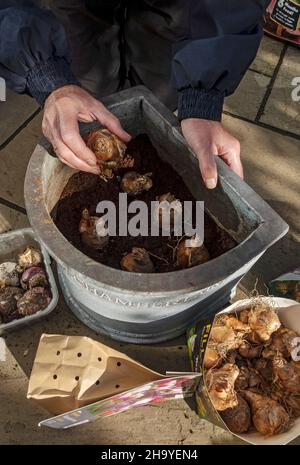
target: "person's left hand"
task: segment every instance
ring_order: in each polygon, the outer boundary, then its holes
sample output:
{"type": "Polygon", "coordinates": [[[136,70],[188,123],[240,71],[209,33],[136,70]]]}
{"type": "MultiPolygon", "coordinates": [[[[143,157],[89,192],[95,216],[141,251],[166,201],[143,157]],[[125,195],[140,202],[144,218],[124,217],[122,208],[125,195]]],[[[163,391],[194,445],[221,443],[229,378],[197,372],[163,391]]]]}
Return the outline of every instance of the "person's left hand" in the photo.
{"type": "Polygon", "coordinates": [[[195,118],[190,118],[182,121],[181,126],[183,134],[188,144],[198,158],[202,177],[207,188],[211,189],[216,188],[218,176],[215,155],[220,156],[231,169],[243,179],[243,169],[240,157],[240,142],[225,130],[220,122],[206,120],[195,118]]]}

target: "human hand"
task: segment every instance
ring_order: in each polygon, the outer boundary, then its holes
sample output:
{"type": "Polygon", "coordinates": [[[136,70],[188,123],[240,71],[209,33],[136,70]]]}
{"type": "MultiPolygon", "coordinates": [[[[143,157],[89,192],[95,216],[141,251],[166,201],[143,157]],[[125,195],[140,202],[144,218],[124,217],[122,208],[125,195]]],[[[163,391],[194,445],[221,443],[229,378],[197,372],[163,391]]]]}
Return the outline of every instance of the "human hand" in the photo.
{"type": "Polygon", "coordinates": [[[181,126],[183,134],[188,144],[198,158],[202,177],[207,188],[211,189],[216,188],[218,176],[215,155],[220,156],[227,165],[243,179],[243,169],[240,157],[240,142],[225,130],[220,122],[206,120],[195,118],[190,118],[182,121],[181,126]]]}
{"type": "Polygon", "coordinates": [[[75,85],[68,85],[57,89],[50,94],[46,100],[44,108],[44,115],[42,125],[42,129],[45,136],[52,144],[55,152],[61,161],[71,167],[78,170],[92,173],[99,174],[99,169],[96,162],[96,158],[92,151],[87,147],[80,135],[79,130],[78,121],[87,122],[99,121],[105,127],[125,142],[129,142],[131,136],[122,129],[120,122],[113,114],[106,109],[104,105],[93,97],[86,91],[80,87],[75,85]]]}

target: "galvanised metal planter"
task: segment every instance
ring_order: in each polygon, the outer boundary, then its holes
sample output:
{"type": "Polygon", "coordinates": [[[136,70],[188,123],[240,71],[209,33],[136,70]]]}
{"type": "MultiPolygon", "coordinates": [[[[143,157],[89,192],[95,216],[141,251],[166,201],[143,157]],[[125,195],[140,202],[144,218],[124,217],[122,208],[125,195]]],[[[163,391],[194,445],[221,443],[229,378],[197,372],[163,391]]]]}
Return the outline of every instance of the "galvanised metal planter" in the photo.
{"type": "MultiPolygon", "coordinates": [[[[196,199],[205,201],[206,210],[220,226],[227,230],[238,243],[236,247],[223,255],[194,268],[164,274],[144,274],[130,273],[108,267],[94,261],[72,246],[56,227],[50,215],[66,184],[74,171],[50,155],[45,144],[37,146],[29,163],[25,183],[25,197],[28,216],[37,237],[57,262],[59,278],[63,293],[70,308],[80,320],[95,330],[106,334],[118,340],[136,343],[151,343],[168,340],[182,334],[195,319],[215,312],[228,301],[238,282],[269,247],[287,233],[288,226],[253,190],[231,171],[221,160],[217,160],[219,175],[219,186],[214,190],[209,192],[201,181],[197,158],[187,146],[178,126],[178,119],[144,87],[137,87],[109,97],[102,102],[120,119],[125,129],[133,135],[147,132],[162,159],[168,161],[182,177],[196,199]]],[[[96,125],[84,125],[83,133],[96,125]]]]}

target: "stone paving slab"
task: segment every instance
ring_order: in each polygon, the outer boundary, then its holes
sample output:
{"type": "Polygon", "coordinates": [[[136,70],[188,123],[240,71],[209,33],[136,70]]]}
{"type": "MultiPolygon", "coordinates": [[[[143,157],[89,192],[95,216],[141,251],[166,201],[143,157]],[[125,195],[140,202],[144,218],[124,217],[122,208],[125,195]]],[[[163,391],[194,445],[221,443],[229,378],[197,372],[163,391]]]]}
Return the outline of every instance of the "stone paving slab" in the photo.
{"type": "Polygon", "coordinates": [[[225,126],[241,141],[242,159],[244,166],[246,182],[272,206],[283,218],[290,226],[290,236],[296,240],[300,241],[300,198],[299,194],[300,152],[300,141],[292,137],[284,136],[278,133],[238,119],[227,116],[225,116],[224,121],[225,126]]]}
{"type": "Polygon", "coordinates": [[[271,77],[272,76],[277,65],[284,45],[282,42],[272,39],[266,36],[264,36],[259,49],[256,57],[253,63],[251,64],[250,69],[261,73],[271,77]]]}
{"type": "Polygon", "coordinates": [[[24,206],[24,180],[29,160],[41,134],[41,124],[42,116],[40,113],[0,152],[0,162],[1,166],[0,175],[0,197],[1,197],[20,206],[24,206]]]}
{"type": "Polygon", "coordinates": [[[86,444],[109,445],[166,444],[170,445],[193,444],[241,444],[242,442],[230,434],[203,421],[198,419],[195,413],[191,411],[184,401],[168,401],[158,405],[133,409],[122,414],[106,418],[93,423],[64,431],[59,431],[38,427],[38,423],[45,414],[44,410],[29,401],[25,400],[27,386],[25,380],[12,380],[1,381],[0,388],[1,419],[0,428],[0,444],[86,444]]]}
{"type": "Polygon", "coordinates": [[[185,401],[168,401],[156,406],[149,406],[132,410],[127,413],[104,419],[95,423],[63,432],[59,432],[37,426],[38,422],[50,415],[33,402],[26,400],[27,385],[40,336],[45,332],[53,334],[86,335],[128,355],[149,367],[162,373],[166,371],[189,371],[190,367],[185,342],[185,336],[169,342],[152,346],[143,346],[120,343],[95,333],[80,323],[71,313],[62,299],[53,314],[36,324],[6,335],[2,339],[7,344],[4,356],[0,357],[0,402],[1,408],[0,431],[0,444],[63,444],[67,443],[80,444],[181,444],[242,443],[229,433],[200,420],[185,401]]]}
{"type": "Polygon", "coordinates": [[[271,79],[266,76],[253,71],[249,70],[245,75],[241,83],[235,93],[231,96],[226,98],[225,101],[224,110],[234,115],[240,116],[248,119],[254,121],[256,117],[271,79]]]}
{"type": "MultiPolygon", "coordinates": [[[[141,346],[119,343],[108,338],[98,335],[81,324],[67,309],[65,303],[61,300],[58,307],[52,315],[31,326],[5,336],[6,345],[5,360],[0,361],[0,402],[1,408],[0,431],[0,444],[118,444],[166,444],[171,445],[190,444],[245,444],[231,434],[200,419],[184,400],[168,401],[157,405],[133,409],[125,413],[100,420],[92,424],[85,425],[62,432],[38,427],[38,422],[49,417],[48,413],[36,404],[26,399],[28,380],[41,333],[86,335],[125,353],[155,370],[162,372],[166,370],[190,370],[184,336],[168,343],[151,346],[141,346]]],[[[300,444],[298,438],[293,444],[300,444]]]]}
{"type": "Polygon", "coordinates": [[[0,102],[0,147],[28,118],[38,109],[38,105],[35,100],[25,95],[19,95],[7,89],[6,102],[0,102]]]}
{"type": "Polygon", "coordinates": [[[15,210],[0,204],[0,234],[4,233],[8,231],[17,229],[29,226],[29,222],[26,215],[15,210]]]}
{"type": "Polygon", "coordinates": [[[275,127],[300,135],[300,50],[289,46],[286,53],[273,87],[272,91],[265,108],[264,113],[261,118],[261,121],[275,127]],[[296,87],[292,85],[292,81],[296,78],[298,78],[298,92],[295,91],[296,87]],[[297,101],[293,100],[292,96],[293,90],[296,95],[297,101]]]}

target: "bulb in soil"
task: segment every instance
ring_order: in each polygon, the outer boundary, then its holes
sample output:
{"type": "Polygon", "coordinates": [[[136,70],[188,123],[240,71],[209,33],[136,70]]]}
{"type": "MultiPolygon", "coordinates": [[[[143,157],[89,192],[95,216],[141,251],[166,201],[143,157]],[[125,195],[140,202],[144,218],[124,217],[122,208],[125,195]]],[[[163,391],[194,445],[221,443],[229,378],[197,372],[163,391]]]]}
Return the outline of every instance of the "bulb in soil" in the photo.
{"type": "Polygon", "coordinates": [[[2,323],[8,323],[20,317],[17,310],[17,303],[24,293],[23,289],[16,287],[7,287],[0,289],[0,314],[2,323]]]}
{"type": "Polygon", "coordinates": [[[142,192],[150,190],[153,184],[151,177],[152,173],[149,173],[142,175],[134,171],[129,171],[122,177],[121,184],[121,189],[129,195],[135,196],[141,194],[142,192]]]}
{"type": "Polygon", "coordinates": [[[291,362],[287,362],[281,355],[277,355],[272,359],[273,372],[275,379],[280,385],[284,390],[290,393],[300,395],[300,367],[295,364],[291,362]]]}
{"type": "Polygon", "coordinates": [[[273,333],[278,330],[281,325],[280,321],[275,311],[269,306],[261,302],[257,302],[249,311],[248,318],[248,324],[253,332],[255,333],[262,342],[267,342],[270,338],[273,333]]]}
{"type": "Polygon", "coordinates": [[[180,243],[177,248],[176,255],[178,265],[182,268],[190,268],[204,263],[209,261],[210,257],[209,253],[207,249],[203,244],[197,247],[197,243],[201,243],[201,241],[196,234],[192,239],[194,242],[195,246],[191,247],[187,245],[187,240],[183,239],[180,243]]]}
{"type": "Polygon", "coordinates": [[[122,270],[130,272],[141,273],[152,273],[155,271],[154,266],[147,251],[143,248],[138,248],[134,247],[131,252],[124,256],[121,261],[121,266],[122,270]]]}
{"type": "Polygon", "coordinates": [[[43,263],[43,257],[41,251],[31,246],[28,246],[24,251],[24,252],[19,255],[18,260],[18,271],[23,271],[27,269],[28,268],[35,266],[41,266],[43,263]]]}
{"type": "Polygon", "coordinates": [[[180,222],[180,226],[182,223],[182,204],[180,200],[176,199],[174,195],[170,193],[167,193],[160,196],[156,197],[156,199],[160,204],[155,208],[154,213],[155,220],[158,221],[160,228],[171,232],[174,228],[174,224],[177,217],[180,222]]]}
{"type": "Polygon", "coordinates": [[[36,287],[30,290],[29,290],[18,300],[17,305],[18,311],[21,316],[27,316],[32,315],[36,313],[41,310],[47,308],[51,300],[51,295],[48,289],[45,289],[41,287],[36,287]]]}
{"type": "Polygon", "coordinates": [[[98,217],[90,216],[90,215],[87,209],[83,209],[82,216],[79,226],[79,230],[83,244],[93,249],[97,250],[101,250],[106,246],[109,241],[109,236],[105,221],[98,217]]]}
{"type": "Polygon", "coordinates": [[[286,431],[289,425],[290,417],[283,407],[276,401],[266,396],[255,393],[248,390],[243,393],[245,398],[249,403],[251,408],[253,424],[259,433],[265,436],[271,436],[286,431]]]}
{"type": "Polygon", "coordinates": [[[133,166],[134,162],[133,158],[129,156],[125,156],[126,149],[126,145],[123,141],[106,129],[98,129],[89,133],[83,137],[88,147],[95,154],[100,171],[100,176],[105,180],[113,177],[113,171],[120,168],[129,168],[133,166]]]}
{"type": "Polygon", "coordinates": [[[235,382],[239,374],[239,370],[236,365],[227,363],[222,368],[208,370],[206,374],[206,383],[210,399],[216,410],[223,411],[229,408],[237,407],[238,401],[236,393],[234,387],[235,382]]]}
{"type": "Polygon", "coordinates": [[[19,274],[17,270],[17,264],[14,262],[5,262],[0,265],[0,287],[11,286],[19,286],[20,282],[19,278],[19,274]]]}
{"type": "Polygon", "coordinates": [[[249,429],[251,425],[251,412],[248,403],[244,400],[242,396],[237,395],[238,404],[236,407],[224,410],[225,411],[220,412],[221,417],[226,424],[230,431],[236,434],[246,433],[249,429]]]}
{"type": "Polygon", "coordinates": [[[48,282],[46,274],[43,268],[39,267],[30,267],[23,272],[21,279],[21,285],[23,289],[30,289],[34,287],[46,287],[48,286],[48,282]]]}

